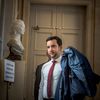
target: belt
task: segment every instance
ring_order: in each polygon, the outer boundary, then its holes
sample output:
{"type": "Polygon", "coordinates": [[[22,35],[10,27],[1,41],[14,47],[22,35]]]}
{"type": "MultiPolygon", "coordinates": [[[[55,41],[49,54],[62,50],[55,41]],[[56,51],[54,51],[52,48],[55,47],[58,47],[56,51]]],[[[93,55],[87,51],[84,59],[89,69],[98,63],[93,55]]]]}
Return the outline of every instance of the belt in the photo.
{"type": "Polygon", "coordinates": [[[43,100],[54,100],[54,98],[43,98],[43,100]]]}

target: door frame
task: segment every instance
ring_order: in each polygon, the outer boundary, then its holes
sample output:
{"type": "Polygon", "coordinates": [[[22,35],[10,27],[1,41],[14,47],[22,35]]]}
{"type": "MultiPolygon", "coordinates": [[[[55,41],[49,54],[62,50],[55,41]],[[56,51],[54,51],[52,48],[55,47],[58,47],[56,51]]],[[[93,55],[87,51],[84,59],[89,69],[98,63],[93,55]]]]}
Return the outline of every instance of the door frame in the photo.
{"type": "Polygon", "coordinates": [[[80,0],[81,1],[77,0],[49,0],[51,1],[43,0],[32,0],[34,1],[25,0],[24,3],[23,14],[23,18],[25,22],[26,28],[26,29],[23,39],[23,44],[26,50],[25,51],[24,59],[26,60],[26,65],[25,80],[25,98],[28,100],[32,100],[32,90],[30,85],[31,85],[30,81],[32,76],[31,75],[30,73],[33,73],[29,71],[31,71],[32,67],[31,65],[30,67],[30,44],[29,46],[30,42],[30,35],[29,37],[30,29],[29,17],[30,15],[30,8],[31,4],[40,4],[38,5],[46,4],[53,5],[51,4],[60,5],[66,5],[81,6],[85,6],[86,10],[86,19],[85,26],[86,24],[85,30],[86,28],[85,32],[86,36],[85,48],[86,52],[85,50],[86,55],[92,66],[94,65],[94,35],[95,27],[94,20],[95,22],[94,17],[94,0],[82,0],[84,1],[80,0]]]}

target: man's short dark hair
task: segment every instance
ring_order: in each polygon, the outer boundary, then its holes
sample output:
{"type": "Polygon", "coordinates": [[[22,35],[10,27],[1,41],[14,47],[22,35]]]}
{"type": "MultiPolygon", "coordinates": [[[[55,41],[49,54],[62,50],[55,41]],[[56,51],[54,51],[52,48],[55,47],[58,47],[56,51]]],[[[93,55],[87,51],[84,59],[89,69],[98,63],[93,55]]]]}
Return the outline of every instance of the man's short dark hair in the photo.
{"type": "Polygon", "coordinates": [[[57,36],[51,36],[47,38],[46,41],[47,42],[51,40],[56,40],[58,45],[61,46],[62,46],[62,42],[61,38],[60,38],[57,36]]]}

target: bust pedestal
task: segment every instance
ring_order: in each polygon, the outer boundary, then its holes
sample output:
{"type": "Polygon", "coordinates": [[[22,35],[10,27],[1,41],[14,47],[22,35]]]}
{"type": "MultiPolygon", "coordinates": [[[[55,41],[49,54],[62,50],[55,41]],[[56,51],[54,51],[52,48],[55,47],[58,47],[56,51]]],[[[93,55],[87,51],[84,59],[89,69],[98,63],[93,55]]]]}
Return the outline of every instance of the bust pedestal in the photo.
{"type": "MultiPolygon", "coordinates": [[[[10,86],[9,84],[8,93],[8,100],[23,100],[24,96],[24,92],[25,78],[25,61],[16,61],[18,60],[14,61],[15,63],[15,79],[14,84],[13,82],[10,86]]],[[[4,60],[0,60],[0,100],[6,100],[7,92],[6,94],[7,88],[7,84],[8,83],[4,82],[4,60]]]]}

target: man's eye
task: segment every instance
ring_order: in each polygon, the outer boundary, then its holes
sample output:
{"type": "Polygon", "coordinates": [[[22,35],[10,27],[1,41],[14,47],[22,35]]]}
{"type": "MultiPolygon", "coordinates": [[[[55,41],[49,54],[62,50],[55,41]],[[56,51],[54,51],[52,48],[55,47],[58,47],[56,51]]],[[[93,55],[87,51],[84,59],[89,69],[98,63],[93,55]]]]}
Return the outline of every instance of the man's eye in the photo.
{"type": "Polygon", "coordinates": [[[50,48],[48,45],[47,48],[50,48]]]}
{"type": "Polygon", "coordinates": [[[56,45],[52,45],[53,48],[57,46],[56,45]]]}

